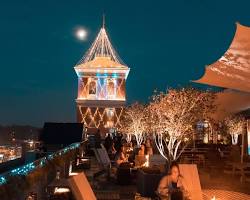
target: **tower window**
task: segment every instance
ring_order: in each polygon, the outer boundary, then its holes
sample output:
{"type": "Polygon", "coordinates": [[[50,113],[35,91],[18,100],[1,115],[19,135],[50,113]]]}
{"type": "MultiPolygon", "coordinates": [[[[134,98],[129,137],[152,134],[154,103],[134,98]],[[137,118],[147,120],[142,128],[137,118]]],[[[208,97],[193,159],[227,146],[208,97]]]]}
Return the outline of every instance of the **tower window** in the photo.
{"type": "Polygon", "coordinates": [[[110,119],[112,119],[114,117],[115,109],[113,108],[106,108],[107,117],[110,119]]]}
{"type": "Polygon", "coordinates": [[[115,86],[114,79],[113,81],[112,79],[108,81],[107,88],[107,92],[108,98],[114,98],[115,96],[115,86]]]}
{"type": "Polygon", "coordinates": [[[96,95],[96,82],[97,81],[93,80],[89,83],[89,95],[96,95]]]}
{"type": "Polygon", "coordinates": [[[115,110],[114,108],[106,108],[106,112],[107,120],[105,126],[107,128],[112,128],[114,126],[114,122],[115,110]]]}

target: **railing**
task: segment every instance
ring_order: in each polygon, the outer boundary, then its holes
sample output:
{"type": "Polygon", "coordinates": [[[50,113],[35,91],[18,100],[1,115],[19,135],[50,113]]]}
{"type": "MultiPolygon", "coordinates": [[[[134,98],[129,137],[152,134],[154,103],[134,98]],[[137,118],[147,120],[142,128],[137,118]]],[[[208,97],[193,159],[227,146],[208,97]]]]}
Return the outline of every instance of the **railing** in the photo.
{"type": "Polygon", "coordinates": [[[64,155],[65,154],[72,150],[74,150],[80,147],[85,141],[84,142],[74,143],[56,152],[41,158],[33,162],[23,165],[11,170],[4,173],[0,175],[0,185],[7,183],[8,179],[9,178],[15,176],[27,175],[36,169],[43,167],[50,161],[54,159],[55,157],[64,155]]]}

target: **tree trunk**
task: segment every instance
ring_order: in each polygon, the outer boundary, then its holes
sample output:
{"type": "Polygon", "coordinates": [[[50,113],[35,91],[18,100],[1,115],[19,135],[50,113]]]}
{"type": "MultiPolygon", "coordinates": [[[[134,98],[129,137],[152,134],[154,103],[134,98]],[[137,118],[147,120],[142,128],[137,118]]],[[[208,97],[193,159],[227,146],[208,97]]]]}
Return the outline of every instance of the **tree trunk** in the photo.
{"type": "Polygon", "coordinates": [[[232,139],[232,145],[237,145],[238,141],[238,134],[233,134],[231,135],[232,139]]]}

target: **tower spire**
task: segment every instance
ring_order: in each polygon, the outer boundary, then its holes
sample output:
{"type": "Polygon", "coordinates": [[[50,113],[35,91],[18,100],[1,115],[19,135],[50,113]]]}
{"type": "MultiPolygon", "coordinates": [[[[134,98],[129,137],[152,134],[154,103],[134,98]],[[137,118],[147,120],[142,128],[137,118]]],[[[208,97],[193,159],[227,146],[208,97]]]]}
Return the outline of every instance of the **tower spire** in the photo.
{"type": "Polygon", "coordinates": [[[102,28],[105,28],[105,14],[103,14],[102,21],[102,28]]]}
{"type": "Polygon", "coordinates": [[[102,26],[95,40],[92,44],[88,51],[85,54],[77,64],[78,65],[82,64],[83,63],[89,62],[93,60],[97,57],[109,57],[111,60],[123,65],[125,65],[113,47],[106,32],[105,27],[105,15],[103,14],[102,22],[102,26]]]}

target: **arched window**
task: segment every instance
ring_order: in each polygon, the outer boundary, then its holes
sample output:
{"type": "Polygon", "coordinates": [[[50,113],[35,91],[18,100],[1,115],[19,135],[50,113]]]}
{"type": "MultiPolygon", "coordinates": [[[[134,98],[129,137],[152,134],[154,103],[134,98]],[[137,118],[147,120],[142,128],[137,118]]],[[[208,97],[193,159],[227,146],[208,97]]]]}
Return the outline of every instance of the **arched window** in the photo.
{"type": "Polygon", "coordinates": [[[113,108],[106,108],[106,112],[107,116],[108,119],[112,119],[114,117],[115,109],[113,108]]]}
{"type": "Polygon", "coordinates": [[[107,120],[105,126],[107,128],[112,128],[114,126],[114,122],[115,110],[114,108],[107,108],[105,109],[106,113],[107,120]]]}
{"type": "Polygon", "coordinates": [[[96,82],[97,81],[93,80],[89,83],[89,95],[96,95],[96,82]]]}
{"type": "Polygon", "coordinates": [[[109,80],[107,86],[107,92],[108,98],[114,98],[115,96],[115,84],[113,80],[109,80]]]}

